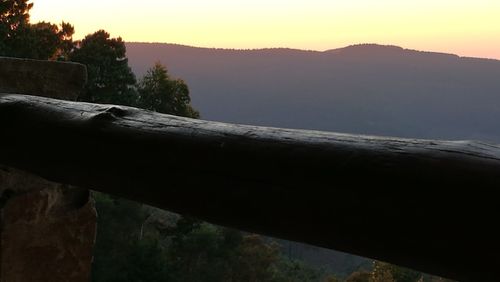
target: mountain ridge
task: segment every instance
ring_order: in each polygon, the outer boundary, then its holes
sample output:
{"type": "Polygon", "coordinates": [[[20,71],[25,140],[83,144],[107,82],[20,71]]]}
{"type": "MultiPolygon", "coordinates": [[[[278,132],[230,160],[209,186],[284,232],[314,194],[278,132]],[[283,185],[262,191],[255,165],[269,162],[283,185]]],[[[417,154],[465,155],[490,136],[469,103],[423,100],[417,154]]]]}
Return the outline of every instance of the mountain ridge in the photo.
{"type": "MultiPolygon", "coordinates": [[[[393,46],[366,44],[321,51],[278,48],[247,50],[195,47],[176,44],[152,43],[127,43],[127,54],[131,68],[140,77],[158,60],[167,66],[171,75],[185,80],[189,86],[194,107],[200,111],[203,119],[246,124],[343,132],[347,133],[433,139],[474,139],[500,143],[500,129],[497,125],[500,115],[500,60],[462,57],[453,54],[419,51],[393,46]]],[[[358,268],[369,266],[372,261],[351,255],[295,243],[286,243],[289,253],[314,265],[333,270],[337,273],[349,273],[358,268]]]]}
{"type": "Polygon", "coordinates": [[[347,133],[433,139],[474,139],[500,143],[500,130],[493,121],[500,118],[500,60],[463,57],[451,54],[411,50],[389,45],[364,44],[323,51],[310,51],[282,48],[248,50],[218,49],[159,43],[127,43],[127,54],[131,68],[140,77],[158,60],[167,66],[171,75],[185,80],[190,88],[193,105],[199,110],[204,119],[236,123],[342,132],[347,133]]]}
{"type": "Polygon", "coordinates": [[[145,42],[135,41],[133,42],[127,42],[127,44],[137,45],[135,44],[146,45],[152,45],[191,49],[218,51],[236,52],[241,51],[249,52],[282,51],[306,53],[330,54],[347,52],[361,48],[366,48],[366,51],[372,51],[375,49],[383,50],[384,49],[388,50],[399,51],[402,53],[427,54],[449,56],[462,59],[474,59],[483,60],[500,61],[500,59],[482,57],[462,56],[456,54],[443,52],[421,50],[409,48],[405,48],[400,46],[390,44],[364,43],[354,44],[336,48],[324,50],[305,49],[285,47],[274,47],[252,48],[233,48],[211,47],[192,46],[190,45],[174,43],[152,42],[145,42]]]}

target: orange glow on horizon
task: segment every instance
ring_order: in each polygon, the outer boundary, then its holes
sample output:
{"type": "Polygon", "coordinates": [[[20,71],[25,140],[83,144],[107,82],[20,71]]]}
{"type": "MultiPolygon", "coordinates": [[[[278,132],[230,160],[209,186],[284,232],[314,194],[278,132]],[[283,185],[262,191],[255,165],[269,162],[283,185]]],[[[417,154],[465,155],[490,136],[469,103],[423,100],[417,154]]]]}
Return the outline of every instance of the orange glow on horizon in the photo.
{"type": "Polygon", "coordinates": [[[173,1],[169,0],[144,0],[140,1],[96,0],[78,1],[56,0],[35,0],[32,12],[32,21],[71,22],[75,27],[77,40],[99,29],[105,29],[114,36],[120,36],[126,41],[175,43],[203,47],[234,48],[242,49],[280,47],[316,50],[332,49],[360,43],[372,43],[396,45],[411,49],[452,53],[463,56],[493,58],[500,59],[500,0],[444,0],[440,1],[426,0],[415,1],[385,0],[342,0],[338,1],[320,0],[299,1],[295,0],[279,0],[271,2],[262,0],[242,1],[216,0],[212,1],[196,0],[173,1]]]}

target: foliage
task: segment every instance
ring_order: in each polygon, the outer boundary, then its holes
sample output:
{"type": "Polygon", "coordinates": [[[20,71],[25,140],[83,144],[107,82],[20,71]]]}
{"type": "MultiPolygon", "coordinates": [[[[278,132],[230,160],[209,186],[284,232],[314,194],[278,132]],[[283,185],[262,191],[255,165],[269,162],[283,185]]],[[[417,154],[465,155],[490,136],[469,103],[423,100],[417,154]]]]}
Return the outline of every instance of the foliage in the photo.
{"type": "Polygon", "coordinates": [[[128,60],[126,56],[126,48],[124,42],[120,37],[116,38],[110,38],[110,34],[103,30],[100,30],[92,34],[88,35],[81,41],[77,43],[77,48],[73,51],[69,57],[71,61],[77,62],[87,65],[88,81],[84,92],[79,99],[82,101],[100,103],[109,103],[134,106],[136,103],[136,94],[134,88],[136,81],[135,76],[128,65],[128,60]]]}
{"type": "MultiPolygon", "coordinates": [[[[151,218],[151,209],[140,204],[95,192],[96,206],[99,212],[97,243],[95,249],[92,277],[94,281],[111,281],[115,282],[130,281],[177,281],[181,282],[194,281],[269,281],[273,282],[298,281],[320,281],[324,273],[298,261],[291,261],[281,255],[279,246],[275,243],[264,239],[263,237],[205,223],[186,217],[178,216],[175,225],[159,228],[155,221],[149,221],[149,225],[144,228],[144,224],[151,218]]],[[[161,212],[158,221],[162,221],[162,217],[171,217],[168,212],[161,212]]]]}
{"type": "Polygon", "coordinates": [[[375,261],[374,263],[373,270],[371,276],[371,281],[375,282],[382,281],[387,281],[408,282],[414,282],[418,280],[422,277],[422,273],[413,270],[383,262],[375,261]]]}
{"type": "Polygon", "coordinates": [[[138,83],[139,102],[138,105],[142,108],[162,113],[195,118],[199,118],[199,113],[190,106],[190,99],[188,87],[184,81],[180,79],[172,79],[169,75],[166,67],[157,62],[138,83]]]}
{"type": "Polygon", "coordinates": [[[367,271],[355,271],[348,276],[345,281],[348,282],[369,282],[371,277],[371,273],[367,271]]]}
{"type": "Polygon", "coordinates": [[[299,260],[289,259],[282,256],[280,261],[279,261],[276,281],[291,282],[313,282],[317,281],[334,282],[340,281],[335,277],[331,275],[327,275],[323,270],[315,268],[299,260]]]}
{"type": "Polygon", "coordinates": [[[53,59],[66,60],[73,47],[72,36],[74,32],[73,26],[67,23],[63,22],[60,27],[57,25],[45,22],[40,22],[22,28],[15,39],[11,41],[11,48],[12,56],[17,57],[23,57],[35,59],[53,59]]]}
{"type": "Polygon", "coordinates": [[[12,49],[10,45],[12,41],[16,36],[19,30],[28,25],[29,25],[29,10],[33,7],[33,3],[27,3],[27,0],[2,0],[0,3],[0,56],[4,56],[10,53],[11,49],[12,49]]]}
{"type": "Polygon", "coordinates": [[[80,96],[81,101],[100,103],[108,103],[141,107],[158,112],[195,118],[199,118],[199,113],[190,106],[189,88],[183,80],[171,78],[166,68],[157,62],[137,84],[135,76],[128,65],[125,43],[121,38],[111,38],[109,33],[103,30],[88,35],[82,40],[77,42],[73,41],[74,28],[71,24],[63,22],[59,25],[46,22],[31,24],[29,12],[33,5],[26,0],[1,0],[0,5],[0,56],[22,57],[36,59],[69,60],[87,65],[88,82],[83,92],[80,96]]]}
{"type": "Polygon", "coordinates": [[[27,4],[27,0],[14,0],[10,1],[4,1],[0,2],[0,55],[4,56],[19,57],[37,59],[58,59],[65,60],[74,47],[72,37],[74,33],[74,27],[68,23],[62,22],[60,26],[46,22],[41,22],[34,24],[30,24],[29,19],[29,10],[33,7],[32,3],[27,4]]]}
{"type": "Polygon", "coordinates": [[[417,271],[398,266],[383,262],[377,261],[373,261],[373,267],[371,271],[361,270],[353,272],[350,276],[346,278],[346,282],[391,282],[426,282],[447,281],[451,282],[453,281],[434,276],[421,273],[417,271]]]}
{"type": "Polygon", "coordinates": [[[236,258],[233,262],[232,267],[233,268],[232,275],[233,281],[276,281],[276,274],[280,259],[279,246],[276,244],[265,242],[261,236],[251,234],[243,236],[243,239],[236,250],[236,258]]]}
{"type": "Polygon", "coordinates": [[[92,280],[96,282],[101,281],[123,282],[128,281],[165,281],[169,277],[166,258],[159,245],[158,239],[154,238],[149,238],[146,240],[139,240],[140,231],[142,222],[147,218],[147,214],[142,205],[134,202],[120,199],[98,193],[94,193],[94,198],[96,202],[96,208],[98,211],[98,230],[94,252],[94,258],[92,270],[92,280]]]}

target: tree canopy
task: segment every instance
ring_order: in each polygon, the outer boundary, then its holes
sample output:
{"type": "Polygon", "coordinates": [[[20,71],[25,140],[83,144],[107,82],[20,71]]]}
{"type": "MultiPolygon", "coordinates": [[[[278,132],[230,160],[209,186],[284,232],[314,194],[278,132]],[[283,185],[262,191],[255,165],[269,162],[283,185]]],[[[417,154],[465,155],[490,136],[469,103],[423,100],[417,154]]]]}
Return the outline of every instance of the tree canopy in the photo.
{"type": "Polygon", "coordinates": [[[32,3],[29,3],[25,0],[2,0],[0,3],[0,55],[9,55],[12,50],[11,46],[11,42],[15,39],[20,30],[28,25],[29,25],[29,12],[33,5],[32,3]]]}
{"type": "Polygon", "coordinates": [[[59,25],[46,22],[41,22],[33,24],[30,23],[29,11],[33,7],[33,3],[28,3],[27,0],[8,0],[6,1],[0,1],[0,56],[6,56],[36,59],[66,59],[73,48],[73,42],[72,37],[74,33],[74,27],[68,23],[63,22],[59,25]]]}
{"type": "Polygon", "coordinates": [[[135,76],[128,65],[128,60],[126,56],[126,48],[124,42],[120,37],[116,38],[111,38],[109,33],[103,30],[100,30],[92,34],[88,35],[81,41],[77,42],[75,50],[70,54],[69,59],[86,65],[88,73],[88,82],[84,92],[79,99],[82,101],[100,103],[110,103],[134,106],[137,100],[134,88],[136,81],[135,76]]]}
{"type": "Polygon", "coordinates": [[[190,104],[190,99],[188,86],[183,80],[171,78],[167,71],[166,67],[157,62],[138,83],[139,102],[138,105],[142,108],[162,113],[195,118],[199,117],[198,111],[194,110],[190,104]]]}

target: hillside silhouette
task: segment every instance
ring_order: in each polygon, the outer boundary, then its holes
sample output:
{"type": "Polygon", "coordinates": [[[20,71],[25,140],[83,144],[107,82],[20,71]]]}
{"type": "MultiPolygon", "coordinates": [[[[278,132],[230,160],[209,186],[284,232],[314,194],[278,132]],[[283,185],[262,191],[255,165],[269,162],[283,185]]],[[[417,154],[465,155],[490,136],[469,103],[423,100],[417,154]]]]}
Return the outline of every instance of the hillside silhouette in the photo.
{"type": "MultiPolygon", "coordinates": [[[[500,117],[500,61],[474,58],[465,58],[450,54],[416,51],[393,46],[366,44],[319,52],[281,48],[270,49],[242,50],[200,48],[171,44],[149,43],[127,43],[127,55],[133,71],[140,77],[157,60],[165,64],[173,76],[185,79],[191,90],[192,103],[200,112],[203,119],[248,124],[366,134],[421,138],[456,139],[475,139],[500,143],[500,132],[497,121],[500,117]]],[[[284,242],[285,251],[295,257],[344,275],[369,264],[369,260],[347,254],[292,242],[284,242]]]]}
{"type": "Polygon", "coordinates": [[[500,61],[496,60],[460,57],[456,55],[409,50],[394,46],[385,46],[369,44],[357,45],[321,52],[278,48],[274,49],[242,50],[199,48],[172,44],[148,43],[127,43],[127,54],[133,71],[138,75],[144,74],[147,68],[156,61],[166,64],[172,75],[185,79],[190,88],[193,105],[201,112],[203,119],[240,123],[272,126],[406,137],[453,139],[475,139],[496,142],[500,142],[500,128],[496,125],[500,114],[500,61]]]}

